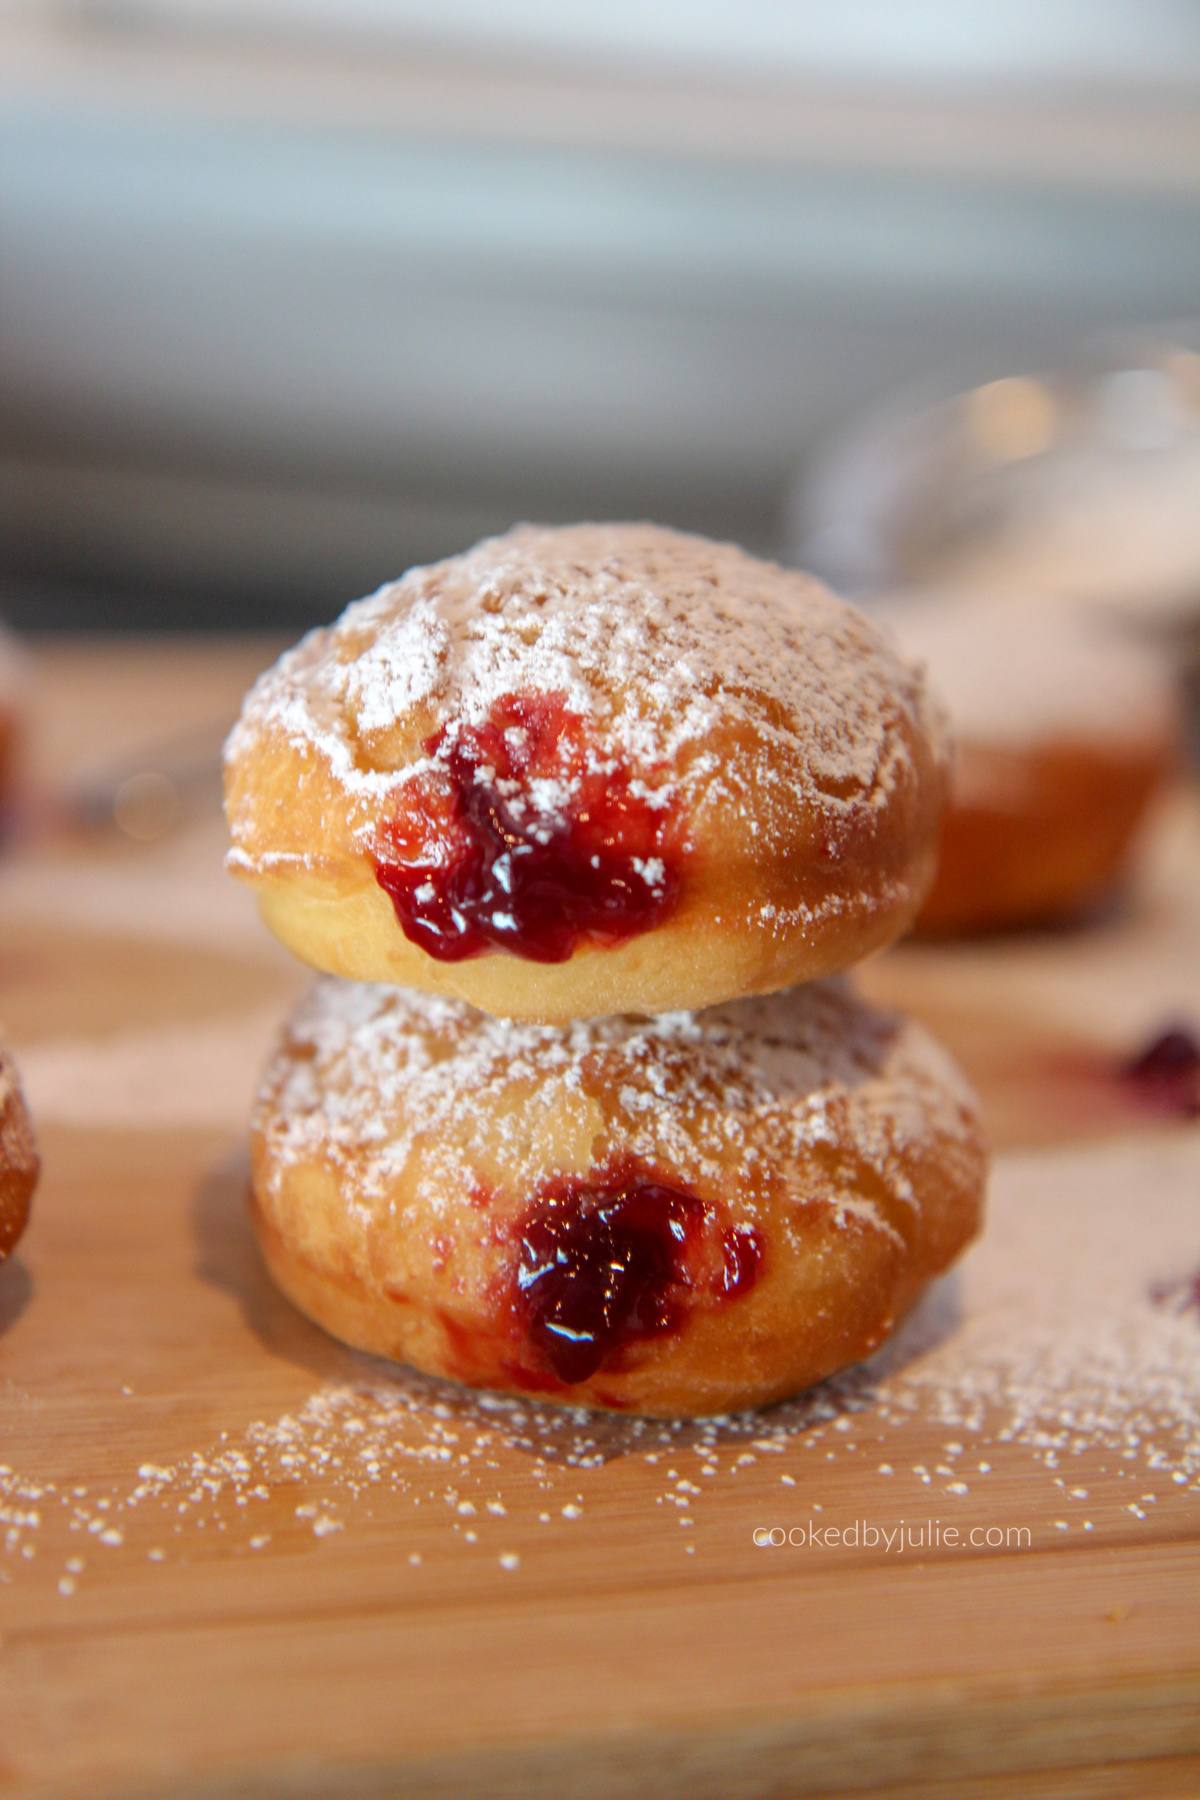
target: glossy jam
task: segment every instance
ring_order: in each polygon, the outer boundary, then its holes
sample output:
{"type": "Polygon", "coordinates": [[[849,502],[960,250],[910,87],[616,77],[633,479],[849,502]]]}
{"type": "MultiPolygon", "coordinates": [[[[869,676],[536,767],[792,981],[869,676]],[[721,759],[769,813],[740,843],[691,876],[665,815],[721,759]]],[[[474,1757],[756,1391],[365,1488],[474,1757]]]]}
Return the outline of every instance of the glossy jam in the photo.
{"type": "Polygon", "coordinates": [[[714,1220],[701,1198],[629,1163],[583,1180],[560,1180],[544,1190],[520,1224],[515,1306],[526,1342],[538,1363],[564,1385],[583,1382],[603,1367],[617,1365],[623,1348],[634,1341],[678,1330],[700,1294],[727,1299],[749,1290],[759,1275],[762,1243],[753,1228],[715,1227],[720,1244],[713,1259],[714,1220]]]}
{"type": "Polygon", "coordinates": [[[678,828],[668,809],[653,805],[626,768],[594,765],[580,718],[566,709],[560,696],[512,696],[496,702],[485,724],[436,733],[424,746],[434,760],[433,772],[412,782],[407,812],[381,832],[376,863],[376,879],[390,897],[404,935],[440,961],[460,961],[497,946],[530,960],[551,963],[567,960],[582,939],[610,945],[655,925],[668,911],[679,893],[678,828]]]}
{"type": "Polygon", "coordinates": [[[1123,1077],[1152,1105],[1173,1117],[1187,1119],[1200,1117],[1200,1048],[1190,1030],[1174,1027],[1162,1033],[1122,1070],[1123,1077]]]}

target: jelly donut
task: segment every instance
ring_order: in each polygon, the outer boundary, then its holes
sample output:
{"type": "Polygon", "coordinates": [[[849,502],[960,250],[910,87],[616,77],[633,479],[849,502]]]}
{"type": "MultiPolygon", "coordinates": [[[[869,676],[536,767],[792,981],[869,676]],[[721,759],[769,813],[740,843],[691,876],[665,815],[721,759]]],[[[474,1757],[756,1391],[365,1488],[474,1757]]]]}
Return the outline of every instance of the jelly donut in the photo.
{"type": "Polygon", "coordinates": [[[0,1046],[0,1263],[11,1253],[25,1227],[39,1173],[39,1163],[29,1118],[15,1065],[9,1053],[0,1046]]]}
{"type": "Polygon", "coordinates": [[[839,978],[694,1014],[599,1019],[562,1027],[498,1021],[454,1000],[324,978],[300,1004],[267,1067],[252,1127],[253,1212],[261,1245],[275,1281],[304,1313],[346,1343],[476,1386],[658,1416],[709,1414],[771,1403],[870,1353],[980,1227],[985,1159],[976,1104],[950,1059],[918,1026],[865,1006],[839,978]]]}
{"type": "Polygon", "coordinates": [[[1166,660],[1152,649],[1060,604],[958,598],[951,595],[893,604],[886,612],[902,651],[925,665],[931,687],[947,707],[955,742],[949,801],[943,816],[937,876],[918,916],[917,929],[928,935],[965,933],[1048,922],[1074,915],[1105,896],[1115,885],[1151,798],[1181,758],[1182,710],[1166,660]]]}
{"type": "Polygon", "coordinates": [[[652,1012],[774,990],[847,966],[908,928],[931,876],[945,771],[937,713],[880,631],[808,577],[755,560],[736,548],[648,526],[586,525],[554,530],[525,527],[385,587],[306,639],[257,682],[226,748],[230,868],[253,884],[266,922],[303,959],[328,972],[454,995],[498,1016],[556,1022],[631,1010],[652,1012]]]}

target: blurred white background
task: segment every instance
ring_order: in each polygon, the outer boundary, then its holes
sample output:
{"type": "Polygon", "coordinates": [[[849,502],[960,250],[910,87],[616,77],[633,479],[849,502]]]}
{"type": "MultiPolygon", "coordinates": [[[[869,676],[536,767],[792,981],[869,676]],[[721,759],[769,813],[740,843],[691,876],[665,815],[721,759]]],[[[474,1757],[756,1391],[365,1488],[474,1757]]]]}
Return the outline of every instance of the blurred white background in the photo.
{"type": "Polygon", "coordinates": [[[0,603],[19,623],[286,623],[324,616],[412,561],[451,551],[518,517],[649,516],[777,550],[792,480],[829,434],[896,388],[930,393],[1064,361],[1088,332],[1200,311],[1200,9],[1189,0],[1044,0],[1044,4],[804,4],[799,0],[612,0],[603,8],[538,0],[75,0],[0,1],[0,603]]]}

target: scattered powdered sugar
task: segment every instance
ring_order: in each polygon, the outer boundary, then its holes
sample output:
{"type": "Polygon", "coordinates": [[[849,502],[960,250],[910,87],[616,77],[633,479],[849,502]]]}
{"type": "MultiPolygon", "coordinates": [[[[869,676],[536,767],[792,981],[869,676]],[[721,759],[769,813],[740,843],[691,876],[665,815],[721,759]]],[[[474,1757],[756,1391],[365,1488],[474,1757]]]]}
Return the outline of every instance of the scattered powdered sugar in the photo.
{"type": "Polygon", "coordinates": [[[767,1526],[936,1516],[944,1523],[1030,1526],[1033,1547],[1184,1528],[1200,1519],[1200,1131],[1191,1129],[1122,1145],[1000,1158],[995,1171],[989,1233],[872,1360],[764,1413],[691,1421],[628,1419],[478,1393],[362,1358],[359,1376],[323,1384],[296,1409],[232,1433],[187,1456],[149,1460],[92,1488],[32,1478],[0,1464],[1,1583],[37,1570],[40,1544],[58,1595],[69,1600],[107,1558],[132,1557],[163,1565],[206,1555],[258,1557],[308,1546],[325,1556],[369,1528],[389,1568],[426,1582],[451,1557],[504,1577],[537,1569],[542,1544],[602,1555],[610,1520],[625,1560],[633,1521],[656,1568],[666,1552],[724,1558],[739,1554],[748,1531],[745,1505],[730,1513],[732,1490],[753,1496],[753,1521],[767,1526]]]}
{"type": "Polygon", "coordinates": [[[970,747],[1030,750],[1066,745],[1158,747],[1178,729],[1179,701],[1169,663],[1154,647],[1059,601],[1014,594],[995,596],[949,590],[930,595],[900,593],[880,601],[876,616],[891,631],[905,657],[924,665],[932,690],[947,707],[956,737],[970,747]]]}
{"type": "MultiPolygon", "coordinates": [[[[444,726],[450,731],[437,754],[449,754],[456,729],[485,722],[496,703],[508,695],[556,695],[587,724],[592,768],[628,768],[643,796],[667,805],[678,791],[693,812],[705,803],[740,804],[761,832],[771,830],[770,809],[802,798],[834,819],[854,806],[882,806],[900,781],[912,778],[912,740],[939,731],[918,677],[896,659],[882,633],[809,577],[755,560],[738,549],[650,526],[585,525],[555,530],[521,527],[449,561],[416,570],[350,607],[334,627],[311,634],[259,680],[227,745],[234,866],[265,869],[304,851],[272,840],[279,821],[259,810],[251,781],[237,776],[268,740],[282,740],[340,794],[360,846],[378,822],[379,808],[431,761],[422,746],[444,726]]],[[[539,803],[560,809],[571,795],[546,792],[539,803]]]]}
{"type": "Polygon", "coordinates": [[[1053,1470],[1088,1450],[1104,1449],[1136,1462],[1142,1472],[1200,1480],[1200,1359],[1196,1353],[1200,1319],[1161,1311],[1142,1317],[1097,1321],[1065,1332],[1035,1328],[1019,1347],[1009,1340],[979,1343],[956,1370],[939,1361],[909,1376],[894,1402],[909,1408],[925,1408],[941,1425],[960,1427],[975,1436],[1000,1417],[994,1441],[1027,1445],[1053,1470]]]}
{"type": "Polygon", "coordinates": [[[1149,1470],[1200,1479],[1200,1135],[1195,1130],[1148,1143],[1007,1159],[997,1171],[990,1238],[962,1268],[961,1325],[941,1348],[906,1371],[895,1392],[899,1404],[977,1433],[991,1424],[997,1441],[1027,1444],[1051,1467],[1098,1447],[1149,1470]]]}
{"type": "MultiPolygon", "coordinates": [[[[478,1180],[481,1163],[523,1201],[554,1175],[573,1171],[582,1146],[585,1170],[614,1156],[632,1156],[686,1181],[747,1195],[768,1171],[804,1189],[805,1158],[815,1149],[843,1150],[873,1171],[894,1203],[916,1208],[915,1172],[932,1147],[946,1179],[967,1190],[978,1177],[978,1131],[974,1100],[949,1057],[917,1026],[864,1005],[840,979],[694,1013],[594,1019],[557,1027],[499,1021],[458,1002],[387,987],[324,979],[316,983],[289,1023],[261,1090],[254,1124],[267,1148],[267,1191],[276,1191],[292,1167],[318,1160],[335,1169],[346,1212],[397,1218],[397,1229],[420,1229],[401,1209],[401,1194],[437,1214],[478,1180]]],[[[835,1209],[885,1232],[893,1228],[850,1177],[839,1200],[836,1178],[826,1176],[835,1209]]]]}

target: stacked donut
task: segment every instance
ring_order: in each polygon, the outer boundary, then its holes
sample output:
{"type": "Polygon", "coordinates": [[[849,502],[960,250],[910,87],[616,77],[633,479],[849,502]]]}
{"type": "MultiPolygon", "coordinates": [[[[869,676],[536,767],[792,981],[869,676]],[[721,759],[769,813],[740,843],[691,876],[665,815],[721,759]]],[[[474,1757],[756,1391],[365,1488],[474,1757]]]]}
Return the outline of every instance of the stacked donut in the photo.
{"type": "Polygon", "coordinates": [[[773,1401],[868,1353],[978,1230],[985,1161],[975,1103],[949,1059],[915,1025],[865,1008],[836,974],[907,929],[931,880],[946,769],[936,712],[882,633],[815,583],[726,547],[643,525],[517,531],[388,586],[288,653],[252,690],[226,751],[231,869],[254,885],[264,917],[283,942],[326,974],[291,1019],[264,1078],[251,1135],[255,1224],[272,1275],[306,1314],[349,1343],[481,1386],[664,1416],[711,1413],[773,1401]]]}

